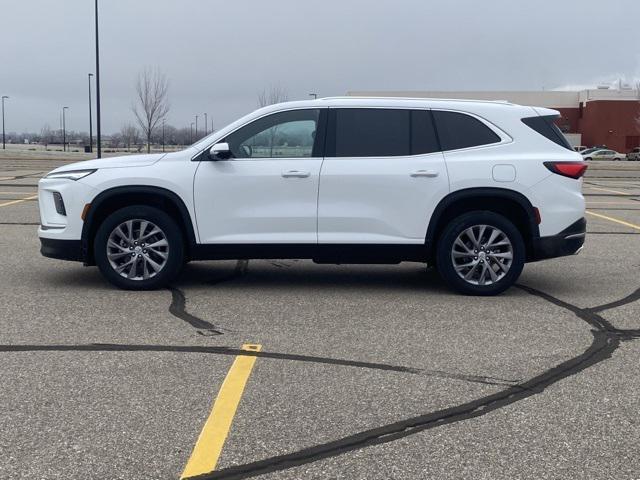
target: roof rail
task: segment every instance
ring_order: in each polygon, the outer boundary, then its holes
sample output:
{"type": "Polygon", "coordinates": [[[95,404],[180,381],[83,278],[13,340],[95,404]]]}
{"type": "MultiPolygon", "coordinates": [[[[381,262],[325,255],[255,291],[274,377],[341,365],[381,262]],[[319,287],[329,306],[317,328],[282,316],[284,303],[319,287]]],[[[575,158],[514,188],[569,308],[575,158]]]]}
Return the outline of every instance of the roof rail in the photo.
{"type": "Polygon", "coordinates": [[[359,99],[382,100],[402,100],[425,101],[432,101],[436,102],[440,101],[445,102],[477,103],[501,104],[506,105],[516,105],[506,100],[493,100],[471,99],[450,98],[428,97],[410,97],[388,96],[371,96],[349,95],[345,96],[322,97],[317,100],[336,100],[359,99]]]}

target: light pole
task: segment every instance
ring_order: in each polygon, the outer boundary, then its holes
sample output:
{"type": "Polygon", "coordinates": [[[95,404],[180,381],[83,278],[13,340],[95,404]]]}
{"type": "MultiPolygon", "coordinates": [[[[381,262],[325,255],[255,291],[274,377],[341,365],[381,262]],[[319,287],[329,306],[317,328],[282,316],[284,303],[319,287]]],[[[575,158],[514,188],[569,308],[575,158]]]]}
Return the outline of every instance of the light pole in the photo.
{"type": "Polygon", "coordinates": [[[204,113],[205,123],[205,130],[204,134],[206,137],[207,133],[208,125],[207,117],[207,113],[204,113]]]}
{"type": "Polygon", "coordinates": [[[92,73],[88,73],[88,81],[89,103],[89,128],[90,146],[89,151],[93,153],[93,137],[92,124],[91,91],[91,78],[93,75],[92,73]]]}
{"type": "Polygon", "coordinates": [[[193,143],[193,128],[194,124],[195,123],[191,122],[190,127],[190,144],[193,143]]]}
{"type": "Polygon", "coordinates": [[[309,96],[313,96],[314,99],[317,99],[318,96],[317,93],[309,93],[309,96]]]}
{"type": "Polygon", "coordinates": [[[165,122],[163,119],[162,128],[162,152],[165,152],[165,122]]]}
{"type": "Polygon", "coordinates": [[[65,110],[66,110],[70,107],[65,106],[62,110],[63,130],[63,151],[66,151],[66,127],[65,110]]]}
{"type": "Polygon", "coordinates": [[[6,149],[5,140],[5,120],[4,103],[5,99],[9,99],[11,97],[5,96],[1,96],[2,102],[2,134],[3,150],[6,149]]]}
{"type": "Polygon", "coordinates": [[[194,137],[197,141],[198,135],[198,115],[195,115],[195,137],[194,137]]]}
{"type": "Polygon", "coordinates": [[[101,158],[101,122],[100,99],[100,81],[99,58],[99,45],[98,22],[98,0],[95,0],[95,36],[96,58],[96,103],[97,137],[96,141],[97,149],[97,158],[101,158]]]}

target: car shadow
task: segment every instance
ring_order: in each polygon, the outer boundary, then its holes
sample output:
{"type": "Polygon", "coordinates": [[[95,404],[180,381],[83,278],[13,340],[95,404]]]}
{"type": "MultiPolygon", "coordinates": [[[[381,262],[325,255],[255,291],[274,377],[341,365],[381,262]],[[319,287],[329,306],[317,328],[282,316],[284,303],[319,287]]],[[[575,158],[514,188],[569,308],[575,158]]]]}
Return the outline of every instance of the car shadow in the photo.
{"type": "Polygon", "coordinates": [[[412,263],[405,263],[398,265],[320,265],[307,261],[277,260],[251,260],[245,268],[241,262],[197,262],[186,265],[180,276],[173,284],[179,288],[201,288],[225,283],[225,288],[262,289],[295,291],[296,290],[348,289],[352,288],[385,291],[424,291],[450,293],[434,268],[427,268],[424,264],[412,263]]]}

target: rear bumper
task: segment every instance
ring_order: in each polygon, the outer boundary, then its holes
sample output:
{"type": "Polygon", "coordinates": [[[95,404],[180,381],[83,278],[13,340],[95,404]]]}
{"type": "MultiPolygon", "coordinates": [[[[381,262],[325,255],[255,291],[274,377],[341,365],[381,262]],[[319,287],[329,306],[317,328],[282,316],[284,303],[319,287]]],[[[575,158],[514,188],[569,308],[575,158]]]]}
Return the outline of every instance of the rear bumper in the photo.
{"type": "Polygon", "coordinates": [[[52,239],[40,237],[41,246],[40,251],[43,256],[50,258],[74,261],[83,261],[84,258],[81,240],[52,239]]]}
{"type": "Polygon", "coordinates": [[[580,251],[584,243],[586,234],[586,218],[581,218],[561,232],[557,235],[542,237],[533,240],[533,252],[530,261],[534,261],[576,254],[580,251]]]}

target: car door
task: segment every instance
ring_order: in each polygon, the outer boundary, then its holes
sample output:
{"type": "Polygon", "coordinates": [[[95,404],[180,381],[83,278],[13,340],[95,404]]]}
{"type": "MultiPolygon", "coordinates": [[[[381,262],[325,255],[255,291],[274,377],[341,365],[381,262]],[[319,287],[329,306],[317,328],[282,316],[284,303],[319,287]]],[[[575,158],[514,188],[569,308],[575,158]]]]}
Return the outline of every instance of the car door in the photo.
{"type": "Polygon", "coordinates": [[[449,187],[444,159],[437,142],[430,111],[389,108],[329,108],[326,155],[321,171],[318,210],[318,244],[424,244],[429,219],[438,201],[448,193],[449,187]]]}
{"type": "Polygon", "coordinates": [[[218,142],[228,142],[231,156],[228,160],[202,160],[194,177],[194,199],[198,231],[201,243],[230,244],[240,244],[317,243],[317,201],[319,174],[322,161],[323,134],[315,135],[323,129],[326,115],[323,109],[295,109],[271,114],[253,121],[229,134],[218,142]]]}

